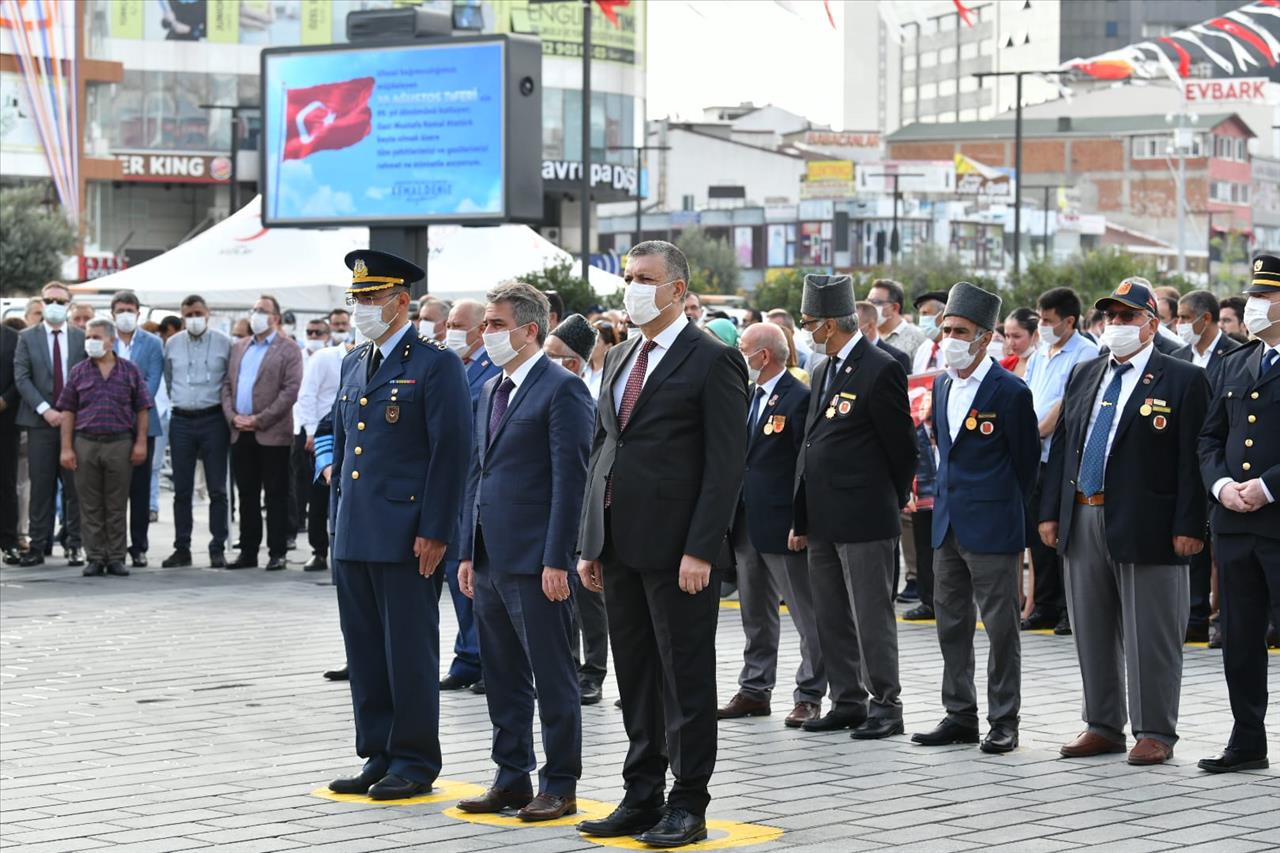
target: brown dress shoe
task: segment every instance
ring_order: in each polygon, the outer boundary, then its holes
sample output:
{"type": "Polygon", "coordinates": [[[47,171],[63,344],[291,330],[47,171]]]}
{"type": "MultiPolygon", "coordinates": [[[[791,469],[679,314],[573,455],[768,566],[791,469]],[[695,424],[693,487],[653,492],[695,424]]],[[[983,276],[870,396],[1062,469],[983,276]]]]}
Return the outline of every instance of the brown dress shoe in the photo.
{"type": "Polygon", "coordinates": [[[1093,732],[1085,731],[1070,743],[1061,747],[1060,754],[1064,757],[1091,757],[1105,754],[1122,753],[1126,751],[1126,746],[1123,741],[1118,743],[1093,732]]]}
{"type": "Polygon", "coordinates": [[[730,719],[759,716],[767,716],[771,714],[770,703],[766,700],[753,699],[739,692],[734,695],[727,705],[717,709],[717,719],[730,719]]]}
{"type": "Polygon", "coordinates": [[[517,812],[517,816],[521,821],[532,822],[554,820],[569,815],[577,814],[576,801],[575,797],[566,797],[545,793],[539,793],[535,798],[517,812]]]}
{"type": "Polygon", "coordinates": [[[458,803],[458,807],[461,811],[474,814],[491,813],[497,813],[507,808],[514,809],[520,809],[528,805],[533,798],[530,793],[518,793],[494,787],[490,787],[481,797],[463,800],[458,803]]]}
{"type": "Polygon", "coordinates": [[[784,720],[785,725],[790,728],[799,728],[808,720],[818,719],[821,715],[821,704],[803,701],[796,704],[793,710],[784,720]]]}
{"type": "Polygon", "coordinates": [[[1133,749],[1128,754],[1128,764],[1141,766],[1162,764],[1173,756],[1173,747],[1153,738],[1140,738],[1133,749]]]}

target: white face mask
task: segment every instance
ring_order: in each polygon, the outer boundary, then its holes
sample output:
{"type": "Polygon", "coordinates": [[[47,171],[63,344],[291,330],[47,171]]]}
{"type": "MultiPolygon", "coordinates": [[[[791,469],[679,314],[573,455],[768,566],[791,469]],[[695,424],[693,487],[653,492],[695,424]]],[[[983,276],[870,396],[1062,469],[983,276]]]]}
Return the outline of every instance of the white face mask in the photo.
{"type": "Polygon", "coordinates": [[[90,358],[97,359],[104,357],[107,352],[106,342],[100,339],[88,338],[85,341],[85,352],[90,358]]]}
{"type": "Polygon", "coordinates": [[[461,357],[470,349],[467,339],[469,333],[468,330],[458,329],[448,329],[446,332],[446,338],[445,342],[448,348],[461,357]]]}
{"type": "Polygon", "coordinates": [[[267,332],[270,327],[270,316],[265,313],[257,311],[252,311],[249,318],[251,331],[255,335],[261,335],[267,332]]]}
{"type": "Polygon", "coordinates": [[[877,326],[885,324],[885,313],[884,306],[879,305],[875,305],[876,317],[876,322],[877,326]]]}
{"type": "Polygon", "coordinates": [[[1195,332],[1194,323],[1177,323],[1176,332],[1179,338],[1186,344],[1193,344],[1200,338],[1199,334],[1195,332]]]}
{"type": "Polygon", "coordinates": [[[349,333],[345,331],[332,331],[330,337],[330,343],[333,345],[339,345],[347,342],[350,337],[349,333]]]}
{"type": "Polygon", "coordinates": [[[674,301],[664,308],[659,309],[656,303],[656,294],[658,289],[673,284],[674,281],[656,285],[641,284],[633,282],[627,285],[624,294],[624,305],[630,320],[638,326],[646,325],[656,319],[668,308],[676,304],[674,301]]]}
{"type": "Polygon", "coordinates": [[[1123,358],[1137,352],[1142,346],[1140,335],[1141,327],[1124,325],[1107,325],[1104,329],[1102,336],[1102,342],[1115,356],[1123,358]]]}
{"type": "Polygon", "coordinates": [[[67,306],[51,302],[46,304],[44,314],[44,320],[55,327],[65,322],[67,315],[67,306]]]}
{"type": "Polygon", "coordinates": [[[1061,336],[1057,332],[1054,324],[1041,324],[1039,327],[1039,333],[1042,345],[1048,348],[1052,348],[1061,340],[1061,336]]]}
{"type": "Polygon", "coordinates": [[[518,349],[511,344],[511,331],[500,331],[502,332],[484,333],[482,336],[486,352],[496,366],[501,367],[515,359],[528,343],[518,349]]]}
{"type": "Polygon", "coordinates": [[[939,334],[935,315],[920,315],[919,320],[918,327],[928,338],[933,339],[939,334]]]}
{"type": "Polygon", "coordinates": [[[186,329],[192,335],[198,337],[206,331],[207,327],[207,318],[203,316],[193,316],[186,319],[186,329]]]}
{"type": "Polygon", "coordinates": [[[759,379],[763,369],[763,367],[758,368],[752,367],[750,363],[751,359],[760,354],[764,350],[758,350],[746,358],[749,381],[753,385],[759,383],[759,379]]]}
{"type": "Polygon", "coordinates": [[[355,324],[361,335],[370,340],[376,341],[386,333],[390,325],[383,317],[383,310],[386,304],[368,304],[358,303],[355,307],[353,318],[355,324]]]}
{"type": "Polygon", "coordinates": [[[1246,303],[1242,320],[1251,335],[1257,336],[1278,322],[1270,317],[1270,311],[1274,303],[1261,297],[1251,296],[1246,303]]]}
{"type": "Polygon", "coordinates": [[[138,315],[132,312],[121,312],[114,315],[114,318],[117,329],[121,332],[128,334],[133,332],[137,329],[138,315]]]}
{"type": "Polygon", "coordinates": [[[310,352],[314,353],[326,347],[327,343],[326,341],[319,339],[308,339],[305,343],[306,349],[310,352]]]}
{"type": "Polygon", "coordinates": [[[976,359],[977,355],[971,351],[972,342],[961,340],[957,338],[949,337],[943,339],[939,346],[947,366],[953,370],[960,371],[964,370],[971,366],[976,359]]]}

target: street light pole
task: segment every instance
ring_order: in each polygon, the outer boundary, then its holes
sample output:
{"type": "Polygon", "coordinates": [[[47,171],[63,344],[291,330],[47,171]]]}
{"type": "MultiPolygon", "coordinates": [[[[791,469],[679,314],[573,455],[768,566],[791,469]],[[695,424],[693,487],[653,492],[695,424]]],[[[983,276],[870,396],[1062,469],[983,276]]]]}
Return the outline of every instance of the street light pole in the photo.
{"type": "Polygon", "coordinates": [[[582,95],[582,143],[581,234],[581,276],[584,282],[589,282],[590,252],[589,242],[591,211],[591,68],[593,0],[582,0],[583,22],[582,95]]]}
{"type": "Polygon", "coordinates": [[[640,185],[641,173],[641,159],[646,152],[653,151],[664,151],[671,150],[671,146],[661,145],[651,146],[646,144],[638,146],[609,146],[607,150],[614,151],[633,151],[636,155],[636,230],[631,245],[633,246],[642,241],[642,204],[643,198],[640,185]]]}
{"type": "Polygon", "coordinates": [[[881,172],[883,173],[870,173],[870,177],[882,177],[892,179],[893,183],[892,195],[893,201],[892,224],[889,245],[891,256],[891,263],[895,264],[901,247],[901,241],[898,232],[899,217],[898,213],[901,194],[899,188],[899,179],[905,177],[924,177],[926,173],[881,172]]]}
{"type": "Polygon", "coordinates": [[[1044,192],[1042,204],[1043,217],[1042,224],[1042,259],[1048,260],[1049,232],[1048,223],[1049,197],[1050,191],[1060,189],[1060,185],[1028,185],[1023,189],[1034,190],[1038,189],[1044,192]]]}
{"type": "Polygon", "coordinates": [[[240,112],[259,111],[259,107],[255,105],[235,105],[201,104],[199,108],[207,110],[226,110],[230,112],[232,122],[230,148],[231,171],[230,178],[230,213],[234,214],[240,207],[240,200],[238,180],[238,164],[239,142],[240,112]]]}

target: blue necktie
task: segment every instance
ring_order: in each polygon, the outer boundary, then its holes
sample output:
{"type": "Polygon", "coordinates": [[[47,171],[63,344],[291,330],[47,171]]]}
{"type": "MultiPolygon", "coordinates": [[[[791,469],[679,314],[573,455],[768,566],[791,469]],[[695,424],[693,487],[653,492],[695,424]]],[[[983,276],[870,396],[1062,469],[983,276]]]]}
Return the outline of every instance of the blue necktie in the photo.
{"type": "Polygon", "coordinates": [[[489,423],[488,442],[491,444],[508,406],[510,395],[515,386],[512,380],[508,377],[504,377],[503,381],[498,385],[493,398],[489,423]]]}
{"type": "Polygon", "coordinates": [[[1114,364],[1112,378],[1105,391],[1101,407],[1085,447],[1079,475],[1079,491],[1087,497],[1091,497],[1103,491],[1108,438],[1110,434],[1111,426],[1116,416],[1123,374],[1133,367],[1131,363],[1114,364]]]}
{"type": "Polygon", "coordinates": [[[763,387],[758,386],[751,402],[751,406],[749,413],[747,431],[748,429],[748,440],[754,435],[758,421],[759,404],[765,393],[763,387]]]}
{"type": "Polygon", "coordinates": [[[1276,349],[1271,349],[1264,357],[1262,361],[1262,369],[1259,376],[1265,376],[1271,370],[1275,368],[1280,359],[1280,350],[1276,349]]]}

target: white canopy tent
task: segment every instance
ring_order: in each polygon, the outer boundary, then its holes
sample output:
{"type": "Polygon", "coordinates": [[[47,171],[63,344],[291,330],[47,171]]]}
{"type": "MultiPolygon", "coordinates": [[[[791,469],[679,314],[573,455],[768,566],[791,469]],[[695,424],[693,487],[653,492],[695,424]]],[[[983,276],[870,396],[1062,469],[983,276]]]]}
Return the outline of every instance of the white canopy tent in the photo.
{"type": "MultiPolygon", "coordinates": [[[[343,302],[350,275],[342,261],[350,250],[368,247],[368,228],[303,229],[262,227],[259,196],[223,221],[154,259],[74,288],[79,291],[133,290],[150,307],[176,307],[187,294],[200,294],[213,309],[247,308],[265,291],[276,295],[285,307],[300,313],[324,313],[343,302]]],[[[524,224],[480,227],[432,226],[429,233],[430,256],[426,264],[429,292],[444,299],[481,298],[493,284],[565,261],[573,262],[573,257],[524,224]]],[[[614,293],[623,283],[620,277],[594,267],[590,271],[590,282],[598,295],[614,293]]]]}

